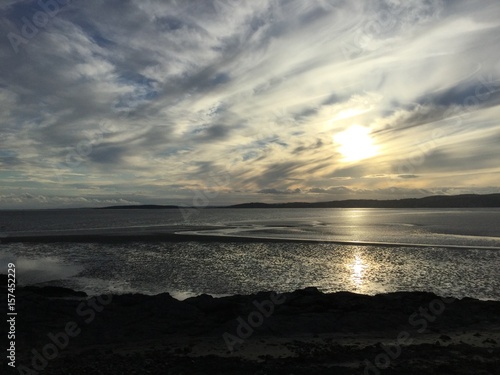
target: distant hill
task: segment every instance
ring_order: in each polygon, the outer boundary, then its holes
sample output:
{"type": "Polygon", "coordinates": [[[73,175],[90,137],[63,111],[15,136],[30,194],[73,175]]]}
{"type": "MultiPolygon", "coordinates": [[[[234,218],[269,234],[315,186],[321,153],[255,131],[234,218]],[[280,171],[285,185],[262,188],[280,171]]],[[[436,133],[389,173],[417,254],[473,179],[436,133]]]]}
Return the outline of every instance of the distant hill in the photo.
{"type": "Polygon", "coordinates": [[[270,204],[264,203],[247,203],[228,206],[231,208],[462,208],[485,207],[500,207],[500,194],[479,195],[473,194],[463,194],[465,195],[445,196],[432,196],[421,198],[412,198],[393,200],[372,200],[366,199],[333,201],[309,203],[305,202],[295,202],[270,204]]]}
{"type": "Polygon", "coordinates": [[[122,205],[118,206],[112,206],[96,208],[99,209],[175,209],[179,208],[179,206],[173,205],[122,205]]]}
{"type": "MultiPolygon", "coordinates": [[[[271,204],[259,202],[248,203],[226,206],[209,206],[205,208],[312,208],[469,208],[492,207],[500,207],[500,194],[490,194],[486,195],[470,194],[446,196],[443,195],[420,198],[411,198],[391,200],[358,199],[307,203],[305,202],[297,202],[279,203],[271,204]]],[[[177,209],[182,207],[174,205],[130,205],[128,206],[111,206],[99,208],[100,209],[177,209]]]]}

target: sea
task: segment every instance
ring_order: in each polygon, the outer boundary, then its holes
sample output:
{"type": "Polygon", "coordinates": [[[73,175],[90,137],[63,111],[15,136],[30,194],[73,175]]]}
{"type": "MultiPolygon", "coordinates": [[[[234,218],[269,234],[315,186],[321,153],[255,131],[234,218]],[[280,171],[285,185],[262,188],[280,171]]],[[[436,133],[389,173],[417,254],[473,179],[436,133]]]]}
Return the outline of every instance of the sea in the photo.
{"type": "Polygon", "coordinates": [[[60,233],[78,230],[83,234],[118,230],[134,231],[168,227],[178,232],[191,235],[192,241],[142,241],[140,236],[136,240],[115,243],[69,242],[38,243],[24,242],[0,244],[0,272],[5,274],[9,263],[15,263],[18,281],[20,285],[62,286],[84,291],[90,295],[110,293],[139,293],[151,295],[168,292],[176,298],[183,299],[205,293],[214,296],[255,293],[261,291],[285,292],[313,286],[324,292],[346,291],[370,295],[400,291],[428,291],[439,295],[459,298],[470,297],[485,300],[500,300],[500,208],[450,209],[340,209],[332,208],[292,209],[257,209],[208,208],[202,209],[87,209],[0,211],[0,237],[60,233]],[[196,241],[199,234],[214,236],[214,241],[196,241]],[[232,238],[251,237],[252,241],[217,240],[228,236],[232,238]],[[277,239],[271,243],[260,239],[277,239]]]}

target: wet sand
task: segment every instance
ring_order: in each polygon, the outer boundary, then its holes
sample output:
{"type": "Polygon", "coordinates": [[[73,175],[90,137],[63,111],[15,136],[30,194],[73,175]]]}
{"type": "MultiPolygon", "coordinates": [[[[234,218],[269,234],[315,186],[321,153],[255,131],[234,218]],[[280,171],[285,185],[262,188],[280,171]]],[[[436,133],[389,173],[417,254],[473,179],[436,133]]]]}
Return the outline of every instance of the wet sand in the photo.
{"type": "Polygon", "coordinates": [[[237,227],[225,226],[209,226],[175,225],[165,226],[152,226],[120,228],[91,229],[35,232],[15,232],[5,233],[0,236],[0,244],[15,243],[58,243],[62,242],[85,243],[128,243],[136,241],[145,242],[191,242],[195,241],[200,242],[278,243],[288,242],[301,243],[326,243],[350,245],[394,247],[418,247],[422,248],[433,247],[457,249],[468,249],[472,248],[486,250],[500,250],[498,246],[480,246],[436,244],[365,241],[344,241],[332,239],[281,237],[273,237],[265,235],[250,235],[244,232],[238,232],[237,227]]]}

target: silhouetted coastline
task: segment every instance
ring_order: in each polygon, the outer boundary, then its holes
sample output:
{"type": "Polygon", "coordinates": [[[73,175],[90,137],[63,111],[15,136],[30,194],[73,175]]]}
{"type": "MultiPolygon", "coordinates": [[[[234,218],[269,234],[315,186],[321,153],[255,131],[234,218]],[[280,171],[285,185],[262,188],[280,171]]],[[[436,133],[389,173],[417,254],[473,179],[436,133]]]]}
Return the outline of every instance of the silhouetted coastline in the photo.
{"type": "MultiPolygon", "coordinates": [[[[446,196],[442,195],[438,196],[432,196],[421,198],[409,198],[393,200],[357,199],[317,202],[301,202],[269,203],[255,202],[245,203],[227,206],[206,206],[212,208],[315,208],[475,208],[500,207],[500,194],[487,194],[485,195],[473,194],[458,195],[446,196]]],[[[121,206],[112,206],[97,208],[100,209],[172,209],[187,208],[174,205],[123,205],[121,206]]]]}

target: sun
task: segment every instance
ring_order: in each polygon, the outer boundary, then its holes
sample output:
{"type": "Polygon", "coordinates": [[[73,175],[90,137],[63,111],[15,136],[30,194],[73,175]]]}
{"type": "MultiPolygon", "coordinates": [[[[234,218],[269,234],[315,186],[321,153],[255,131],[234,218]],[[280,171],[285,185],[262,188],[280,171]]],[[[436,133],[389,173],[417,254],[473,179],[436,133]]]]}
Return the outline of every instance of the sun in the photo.
{"type": "Polygon", "coordinates": [[[359,125],[353,125],[346,130],[333,136],[333,141],[338,145],[338,150],[343,156],[345,161],[349,162],[363,160],[377,155],[378,151],[378,147],[373,142],[372,138],[371,138],[369,129],[359,125]]]}

